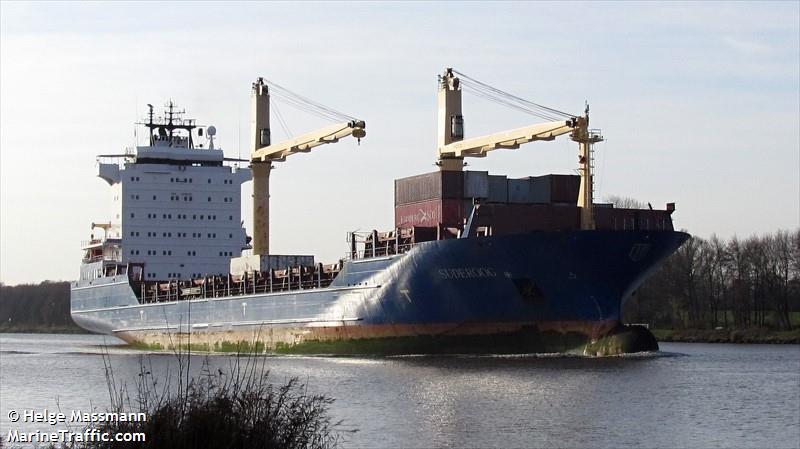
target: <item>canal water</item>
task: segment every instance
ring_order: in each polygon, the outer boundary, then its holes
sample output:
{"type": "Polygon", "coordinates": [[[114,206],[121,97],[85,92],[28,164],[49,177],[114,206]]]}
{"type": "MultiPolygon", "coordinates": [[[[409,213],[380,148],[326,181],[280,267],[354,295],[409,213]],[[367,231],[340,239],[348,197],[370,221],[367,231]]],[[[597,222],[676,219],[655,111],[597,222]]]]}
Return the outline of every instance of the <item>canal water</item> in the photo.
{"type": "MultiPolygon", "coordinates": [[[[684,448],[749,447],[800,448],[800,345],[661,344],[660,352],[619,357],[588,358],[551,355],[529,356],[283,357],[266,357],[271,379],[278,384],[296,376],[308,384],[309,391],[335,397],[331,412],[334,418],[359,431],[348,435],[345,447],[546,447],[607,448],[628,447],[684,448]]],[[[102,353],[107,352],[117,382],[134,383],[142,360],[159,373],[176,367],[174,355],[130,350],[115,338],[91,335],[0,334],[0,433],[4,440],[10,429],[54,431],[49,424],[12,423],[9,419],[10,410],[103,410],[109,403],[102,353]]],[[[206,359],[210,366],[224,369],[231,363],[231,355],[195,355],[192,364],[196,371],[206,359]]]]}

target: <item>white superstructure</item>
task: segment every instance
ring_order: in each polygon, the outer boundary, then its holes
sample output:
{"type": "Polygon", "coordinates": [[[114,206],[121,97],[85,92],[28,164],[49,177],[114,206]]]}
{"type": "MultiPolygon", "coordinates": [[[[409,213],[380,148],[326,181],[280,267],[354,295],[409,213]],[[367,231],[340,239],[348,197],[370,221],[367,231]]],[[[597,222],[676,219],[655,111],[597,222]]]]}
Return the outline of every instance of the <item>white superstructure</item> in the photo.
{"type": "Polygon", "coordinates": [[[123,266],[143,264],[142,280],[184,280],[214,274],[228,274],[231,257],[239,257],[248,243],[242,226],[240,200],[241,184],[252,179],[251,169],[226,164],[222,149],[214,149],[213,138],[215,131],[212,126],[207,129],[208,145],[204,149],[202,144],[195,146],[194,141],[203,135],[203,128],[196,127],[193,120],[182,119],[169,103],[166,118],[154,122],[151,105],[149,122],[144,124],[150,131],[150,145],[137,147],[119,156],[98,156],[98,176],[110,184],[112,192],[112,219],[103,225],[105,246],[111,246],[102,252],[107,260],[110,255],[123,266]]]}

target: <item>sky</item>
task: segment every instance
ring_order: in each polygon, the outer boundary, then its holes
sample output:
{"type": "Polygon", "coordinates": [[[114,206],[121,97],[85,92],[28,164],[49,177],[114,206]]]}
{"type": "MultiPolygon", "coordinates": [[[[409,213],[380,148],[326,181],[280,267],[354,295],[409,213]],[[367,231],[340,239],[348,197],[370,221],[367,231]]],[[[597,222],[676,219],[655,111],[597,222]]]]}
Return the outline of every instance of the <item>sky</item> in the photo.
{"type": "MultiPolygon", "coordinates": [[[[11,284],[76,279],[80,261],[79,241],[88,239],[90,222],[108,220],[111,190],[96,174],[95,155],[119,152],[135,144],[133,123],[144,116],[147,103],[160,105],[172,98],[200,123],[217,127],[217,143],[228,157],[248,156],[250,85],[259,75],[323,104],[367,121],[367,137],[359,144],[350,138],[280,162],[271,176],[271,251],[280,254],[315,254],[320,262],[331,263],[347,252],[346,233],[355,230],[390,230],[393,226],[393,179],[435,170],[436,148],[436,77],[447,66],[528,100],[578,114],[589,101],[592,128],[602,128],[606,141],[596,146],[596,199],[625,195],[663,208],[666,202],[677,202],[674,225],[698,236],[742,237],[800,226],[800,2],[629,2],[551,3],[453,2],[263,3],[5,2],[0,3],[0,282],[11,284]]],[[[517,177],[576,172],[577,146],[565,136],[552,142],[537,142],[469,161],[469,169],[517,177]]],[[[465,134],[470,137],[535,123],[539,120],[464,93],[465,134]]],[[[326,123],[283,105],[281,111],[293,136],[326,123]]],[[[252,182],[242,190],[243,218],[250,227],[252,182]]],[[[273,121],[273,142],[286,136],[273,121]]]]}

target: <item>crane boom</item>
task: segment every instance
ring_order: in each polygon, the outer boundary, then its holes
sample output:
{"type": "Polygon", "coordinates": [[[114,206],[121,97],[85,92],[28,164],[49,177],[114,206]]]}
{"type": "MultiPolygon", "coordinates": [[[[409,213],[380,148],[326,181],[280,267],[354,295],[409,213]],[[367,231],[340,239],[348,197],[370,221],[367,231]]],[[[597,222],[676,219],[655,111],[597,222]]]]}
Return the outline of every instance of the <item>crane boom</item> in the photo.
{"type": "Polygon", "coordinates": [[[483,136],[457,141],[439,147],[439,157],[485,157],[488,152],[497,149],[517,149],[522,144],[540,140],[550,141],[561,135],[571,133],[575,128],[575,120],[567,120],[537,124],[483,136]]]}
{"type": "Polygon", "coordinates": [[[251,154],[251,161],[256,162],[285,161],[286,157],[294,154],[308,152],[313,148],[320,145],[338,142],[342,138],[352,135],[359,139],[365,136],[365,123],[362,121],[351,121],[325,127],[279,143],[262,147],[258,149],[251,154]]]}

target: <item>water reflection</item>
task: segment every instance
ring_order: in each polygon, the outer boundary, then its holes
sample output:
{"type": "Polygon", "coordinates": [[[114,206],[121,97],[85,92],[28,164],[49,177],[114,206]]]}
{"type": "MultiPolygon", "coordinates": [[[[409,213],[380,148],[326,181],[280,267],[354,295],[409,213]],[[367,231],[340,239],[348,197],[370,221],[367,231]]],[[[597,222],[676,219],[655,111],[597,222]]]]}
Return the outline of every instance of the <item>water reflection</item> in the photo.
{"type": "MultiPolygon", "coordinates": [[[[548,447],[552,446],[593,447],[643,446],[654,447],[796,447],[800,438],[800,346],[664,345],[661,353],[598,359],[552,356],[262,357],[276,383],[295,376],[308,382],[310,391],[335,396],[334,416],[359,429],[350,442],[351,446],[410,447],[548,447]]],[[[0,410],[0,431],[10,428],[6,415],[10,407],[40,409],[60,403],[63,409],[103,407],[108,403],[101,353],[108,352],[117,379],[132,381],[143,359],[156,374],[175,369],[175,356],[169,353],[144,353],[129,349],[114,339],[92,336],[0,335],[0,410]]],[[[233,358],[227,355],[194,355],[190,369],[197,374],[206,362],[211,370],[230,367],[233,358]]]]}

